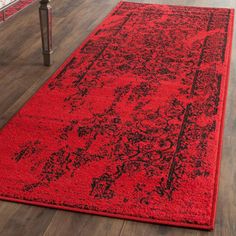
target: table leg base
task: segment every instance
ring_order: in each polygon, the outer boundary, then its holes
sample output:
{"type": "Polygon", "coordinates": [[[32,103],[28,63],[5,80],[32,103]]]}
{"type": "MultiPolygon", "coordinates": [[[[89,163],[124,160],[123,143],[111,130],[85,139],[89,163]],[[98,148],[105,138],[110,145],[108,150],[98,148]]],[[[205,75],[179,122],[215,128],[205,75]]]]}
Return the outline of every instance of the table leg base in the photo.
{"type": "Polygon", "coordinates": [[[51,53],[43,54],[43,61],[45,66],[49,66],[52,65],[52,51],[51,53]]]}

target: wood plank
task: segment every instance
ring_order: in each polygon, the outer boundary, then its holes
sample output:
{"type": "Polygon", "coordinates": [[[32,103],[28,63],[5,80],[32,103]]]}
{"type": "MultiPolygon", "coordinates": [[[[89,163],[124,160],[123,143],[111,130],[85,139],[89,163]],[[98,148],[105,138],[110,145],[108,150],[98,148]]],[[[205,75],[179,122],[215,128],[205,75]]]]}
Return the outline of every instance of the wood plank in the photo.
{"type": "Polygon", "coordinates": [[[43,231],[44,232],[52,219],[53,215],[55,214],[55,210],[47,208],[33,206],[25,205],[21,205],[17,211],[11,216],[0,232],[0,235],[8,236],[15,235],[25,235],[23,236],[41,235],[43,231]]]}
{"type": "Polygon", "coordinates": [[[96,216],[87,214],[82,214],[78,213],[58,211],[52,220],[50,224],[44,234],[44,236],[51,236],[55,235],[60,236],[68,235],[73,236],[86,236],[90,235],[97,236],[101,235],[106,236],[114,235],[115,236],[119,236],[121,230],[124,222],[124,220],[117,220],[119,219],[113,220],[115,219],[100,216],[96,216]]]}
{"type": "Polygon", "coordinates": [[[0,232],[1,232],[3,228],[6,224],[12,217],[15,212],[20,208],[20,205],[16,203],[5,202],[1,201],[0,204],[0,232]]]}
{"type": "Polygon", "coordinates": [[[71,212],[63,211],[57,211],[47,228],[43,235],[46,236],[51,236],[55,235],[60,236],[68,235],[75,236],[80,234],[83,229],[87,224],[92,217],[91,215],[87,214],[83,214],[71,212]]]}

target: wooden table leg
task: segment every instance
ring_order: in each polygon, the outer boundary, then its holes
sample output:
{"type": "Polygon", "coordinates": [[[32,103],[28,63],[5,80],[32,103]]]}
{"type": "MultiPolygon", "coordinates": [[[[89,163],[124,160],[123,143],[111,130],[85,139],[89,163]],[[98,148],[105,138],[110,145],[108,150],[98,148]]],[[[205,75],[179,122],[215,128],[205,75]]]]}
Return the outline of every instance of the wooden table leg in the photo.
{"type": "Polygon", "coordinates": [[[40,21],[41,32],[42,42],[42,49],[44,60],[44,65],[46,66],[50,66],[52,62],[52,18],[52,9],[50,4],[50,0],[41,0],[40,3],[39,11],[40,21]]]}

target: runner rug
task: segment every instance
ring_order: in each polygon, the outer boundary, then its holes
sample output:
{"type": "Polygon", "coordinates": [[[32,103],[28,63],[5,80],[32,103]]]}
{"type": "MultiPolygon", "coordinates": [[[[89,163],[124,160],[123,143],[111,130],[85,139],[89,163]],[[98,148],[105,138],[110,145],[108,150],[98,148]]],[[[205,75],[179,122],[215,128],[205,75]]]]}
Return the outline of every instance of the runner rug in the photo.
{"type": "Polygon", "coordinates": [[[48,81],[8,123],[0,132],[0,199],[107,216],[157,223],[205,229],[213,229],[215,218],[222,134],[232,38],[233,10],[224,9],[188,7],[121,2],[94,32],[88,38],[66,61],[48,81]]]}
{"type": "Polygon", "coordinates": [[[22,10],[34,2],[34,0],[21,0],[17,1],[13,0],[0,0],[0,19],[0,23],[22,10]],[[1,9],[2,7],[9,5],[4,11],[2,10],[1,9]],[[4,16],[5,13],[5,18],[4,16]]]}

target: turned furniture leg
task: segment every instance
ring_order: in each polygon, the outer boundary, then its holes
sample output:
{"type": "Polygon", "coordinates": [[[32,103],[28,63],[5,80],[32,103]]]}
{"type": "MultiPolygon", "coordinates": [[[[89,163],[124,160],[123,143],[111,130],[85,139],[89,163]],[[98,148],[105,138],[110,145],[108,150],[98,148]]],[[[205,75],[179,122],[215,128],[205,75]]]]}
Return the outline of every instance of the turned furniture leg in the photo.
{"type": "Polygon", "coordinates": [[[42,50],[44,62],[44,65],[47,66],[51,65],[52,61],[52,17],[52,9],[50,5],[50,0],[41,0],[40,3],[39,11],[40,21],[41,32],[42,42],[42,50]]]}

